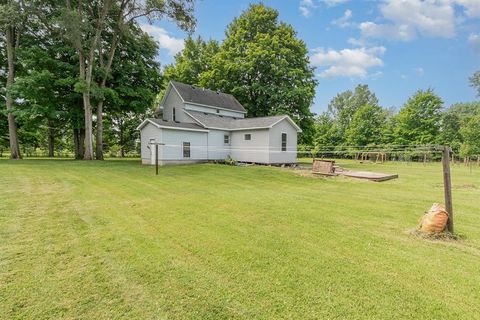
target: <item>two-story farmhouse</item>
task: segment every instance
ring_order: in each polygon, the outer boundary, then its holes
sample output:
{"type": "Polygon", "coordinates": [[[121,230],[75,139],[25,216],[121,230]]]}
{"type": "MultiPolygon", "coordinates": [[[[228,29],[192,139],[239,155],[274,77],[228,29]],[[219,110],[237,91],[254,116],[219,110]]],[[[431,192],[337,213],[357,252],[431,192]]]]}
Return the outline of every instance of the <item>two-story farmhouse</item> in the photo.
{"type": "Polygon", "coordinates": [[[158,157],[160,165],[200,162],[211,160],[223,160],[229,158],[242,162],[251,162],[267,164],[274,164],[295,163],[297,152],[297,133],[302,131],[290,117],[286,115],[252,118],[245,118],[246,110],[232,95],[171,81],[169,84],[158,110],[159,118],[148,118],[137,127],[141,134],[141,150],[142,164],[155,164],[154,144],[159,144],[158,157]]]}

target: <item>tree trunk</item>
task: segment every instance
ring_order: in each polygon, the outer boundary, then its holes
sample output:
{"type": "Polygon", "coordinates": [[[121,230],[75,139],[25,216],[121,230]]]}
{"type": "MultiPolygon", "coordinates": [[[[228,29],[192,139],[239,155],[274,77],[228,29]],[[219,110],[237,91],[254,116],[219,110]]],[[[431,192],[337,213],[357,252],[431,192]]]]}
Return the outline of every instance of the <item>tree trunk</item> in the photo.
{"type": "MultiPolygon", "coordinates": [[[[96,140],[96,160],[104,160],[103,147],[103,108],[104,102],[103,97],[97,104],[97,117],[96,140]]],[[[106,85],[107,77],[110,72],[117,46],[121,36],[114,33],[113,38],[108,56],[106,66],[104,63],[102,52],[100,49],[99,62],[101,67],[104,68],[104,74],[102,80],[100,84],[100,89],[105,89],[106,85]]]]}
{"type": "Polygon", "coordinates": [[[90,101],[90,92],[84,92],[83,95],[84,106],[85,126],[85,141],[84,160],[93,160],[93,142],[92,135],[93,137],[92,112],[90,101]]]}
{"type": "Polygon", "coordinates": [[[54,146],[55,138],[54,133],[55,135],[54,125],[52,120],[49,120],[48,123],[48,157],[54,157],[54,146]]]}
{"type": "Polygon", "coordinates": [[[96,138],[96,159],[99,160],[104,160],[103,149],[103,101],[100,101],[97,105],[97,117],[96,138]]]}
{"type": "Polygon", "coordinates": [[[81,155],[79,155],[80,144],[79,133],[79,129],[75,128],[73,128],[73,132],[74,148],[75,149],[74,154],[74,158],[77,160],[81,159],[81,155]]]}
{"type": "Polygon", "coordinates": [[[123,122],[121,118],[121,116],[118,120],[119,128],[119,137],[120,153],[121,153],[120,155],[122,158],[125,157],[125,153],[124,138],[123,122]]]}
{"type": "Polygon", "coordinates": [[[73,130],[75,149],[75,160],[79,160],[83,159],[84,153],[84,146],[85,132],[83,128],[74,128],[73,130]]]}
{"type": "Polygon", "coordinates": [[[20,152],[15,117],[12,112],[13,106],[13,100],[9,91],[9,87],[14,84],[15,70],[15,56],[14,52],[15,44],[15,40],[13,27],[8,27],[6,33],[6,43],[8,66],[8,73],[6,86],[7,90],[6,97],[6,105],[8,116],[9,137],[10,147],[10,159],[21,159],[21,154],[20,152]]]}

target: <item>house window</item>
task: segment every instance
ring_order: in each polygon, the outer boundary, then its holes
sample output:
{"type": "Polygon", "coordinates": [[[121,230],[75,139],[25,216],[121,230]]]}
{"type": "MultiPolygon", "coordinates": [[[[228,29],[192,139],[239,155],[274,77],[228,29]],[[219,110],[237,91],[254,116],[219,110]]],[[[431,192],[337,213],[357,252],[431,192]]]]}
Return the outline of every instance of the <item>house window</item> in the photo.
{"type": "Polygon", "coordinates": [[[183,157],[186,158],[190,158],[191,154],[190,153],[190,142],[183,142],[183,157]]]}
{"type": "Polygon", "coordinates": [[[244,137],[245,140],[251,140],[251,134],[245,134],[244,137]]]}
{"type": "Polygon", "coordinates": [[[176,110],[177,109],[173,108],[173,120],[175,123],[176,119],[176,110]]]}
{"type": "Polygon", "coordinates": [[[281,140],[281,151],[286,151],[287,149],[287,135],[286,133],[282,133],[281,140]]]}
{"type": "Polygon", "coordinates": [[[230,141],[229,137],[230,139],[229,135],[224,135],[224,142],[225,144],[229,144],[229,139],[230,141]]]}

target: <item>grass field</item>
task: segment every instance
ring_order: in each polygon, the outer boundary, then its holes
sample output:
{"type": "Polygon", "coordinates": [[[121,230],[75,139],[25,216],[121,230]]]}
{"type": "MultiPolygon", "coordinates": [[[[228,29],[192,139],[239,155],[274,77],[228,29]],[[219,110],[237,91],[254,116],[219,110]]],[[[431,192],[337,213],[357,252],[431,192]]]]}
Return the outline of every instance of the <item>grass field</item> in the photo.
{"type": "Polygon", "coordinates": [[[411,235],[421,216],[434,202],[444,202],[440,164],[419,164],[389,163],[381,165],[364,165],[340,161],[345,167],[400,173],[400,179],[381,183],[339,178],[314,178],[301,176],[291,170],[259,166],[237,167],[210,164],[161,168],[159,177],[154,177],[154,169],[131,160],[125,161],[86,162],[61,160],[0,160],[0,319],[80,318],[85,319],[203,319],[252,318],[322,319],[479,319],[480,313],[480,168],[453,167],[452,172],[456,230],[462,239],[455,241],[429,241],[411,235]]]}

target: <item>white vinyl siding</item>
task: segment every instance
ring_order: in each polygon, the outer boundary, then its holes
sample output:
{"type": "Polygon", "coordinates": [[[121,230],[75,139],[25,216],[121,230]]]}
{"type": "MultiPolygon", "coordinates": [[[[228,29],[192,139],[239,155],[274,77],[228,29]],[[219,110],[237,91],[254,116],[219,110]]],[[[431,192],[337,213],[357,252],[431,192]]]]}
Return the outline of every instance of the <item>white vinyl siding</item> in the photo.
{"type": "Polygon", "coordinates": [[[192,118],[185,114],[184,109],[184,104],[181,98],[173,87],[169,91],[167,91],[168,94],[164,102],[163,109],[163,119],[165,120],[182,122],[183,123],[196,123],[192,118]],[[173,110],[175,107],[175,118],[173,110]]]}
{"type": "Polygon", "coordinates": [[[229,132],[225,131],[211,129],[208,135],[208,160],[224,160],[230,156],[230,145],[225,143],[225,136],[229,136],[229,132]]]}
{"type": "Polygon", "coordinates": [[[185,107],[187,111],[189,110],[208,113],[218,115],[240,118],[244,118],[245,113],[238,112],[231,110],[227,110],[221,109],[214,107],[203,106],[186,103],[185,102],[185,107]]]}
{"type": "Polygon", "coordinates": [[[269,162],[269,154],[268,150],[269,142],[269,129],[263,129],[259,130],[237,131],[231,132],[231,158],[238,161],[248,162],[267,163],[269,162]],[[245,140],[245,134],[251,134],[251,140],[245,140]]]}
{"type": "Polygon", "coordinates": [[[295,163],[297,155],[297,132],[295,128],[286,118],[273,126],[269,131],[269,163],[275,164],[278,163],[295,163]],[[283,134],[286,134],[286,151],[282,151],[282,138],[283,134]]]}
{"type": "Polygon", "coordinates": [[[141,148],[141,154],[142,162],[149,163],[152,158],[151,148],[150,143],[151,139],[155,139],[155,142],[160,142],[162,139],[161,130],[160,130],[152,124],[148,123],[142,128],[140,132],[141,148]]]}

